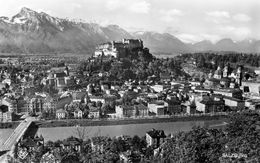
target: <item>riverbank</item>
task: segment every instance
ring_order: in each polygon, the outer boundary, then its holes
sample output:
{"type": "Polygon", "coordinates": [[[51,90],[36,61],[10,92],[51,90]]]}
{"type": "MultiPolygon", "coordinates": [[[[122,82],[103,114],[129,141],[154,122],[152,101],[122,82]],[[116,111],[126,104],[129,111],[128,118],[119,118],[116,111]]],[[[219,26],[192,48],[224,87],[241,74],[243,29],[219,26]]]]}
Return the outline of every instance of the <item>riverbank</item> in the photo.
{"type": "Polygon", "coordinates": [[[133,119],[127,118],[129,119],[103,119],[99,120],[79,119],[72,119],[62,120],[42,121],[35,121],[36,125],[40,128],[57,127],[61,127],[80,126],[106,126],[117,125],[136,124],[155,123],[175,122],[194,121],[204,121],[219,120],[223,120],[227,119],[227,115],[216,115],[212,116],[208,115],[202,115],[200,116],[191,116],[173,117],[159,118],[133,119]]]}
{"type": "Polygon", "coordinates": [[[13,122],[8,122],[0,123],[0,129],[5,129],[9,128],[12,129],[16,128],[19,124],[21,122],[15,121],[13,122]]]}

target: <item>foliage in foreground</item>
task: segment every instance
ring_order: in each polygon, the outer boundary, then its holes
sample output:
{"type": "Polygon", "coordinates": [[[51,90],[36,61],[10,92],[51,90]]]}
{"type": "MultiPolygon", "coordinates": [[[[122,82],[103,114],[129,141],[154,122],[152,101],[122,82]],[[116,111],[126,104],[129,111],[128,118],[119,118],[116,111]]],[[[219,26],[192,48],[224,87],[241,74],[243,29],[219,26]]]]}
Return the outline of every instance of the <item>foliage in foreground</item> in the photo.
{"type": "Polygon", "coordinates": [[[209,129],[197,127],[190,131],[186,133],[182,132],[176,135],[162,146],[161,151],[157,156],[158,161],[159,159],[172,162],[239,162],[243,162],[247,161],[260,162],[260,129],[259,127],[260,117],[259,113],[251,112],[245,112],[243,113],[236,113],[230,116],[228,125],[225,130],[219,129],[209,129]]]}
{"type": "MultiPolygon", "coordinates": [[[[181,132],[166,140],[159,148],[147,147],[145,136],[141,138],[137,136],[122,138],[114,138],[104,137],[104,149],[102,152],[98,151],[92,151],[91,146],[90,139],[80,140],[81,144],[82,150],[78,151],[74,150],[56,150],[56,155],[64,162],[80,162],[84,163],[91,162],[119,162],[119,155],[124,152],[131,151],[132,155],[129,156],[133,160],[137,159],[142,162],[156,162],[199,163],[222,162],[226,163],[233,162],[253,162],[257,163],[260,162],[260,113],[249,111],[244,111],[246,112],[235,113],[228,118],[228,124],[225,129],[219,129],[195,127],[190,132],[181,132]]],[[[46,142],[46,148],[39,148],[31,153],[31,161],[39,162],[43,154],[54,149],[64,142],[59,140],[55,142],[46,142]]]]}

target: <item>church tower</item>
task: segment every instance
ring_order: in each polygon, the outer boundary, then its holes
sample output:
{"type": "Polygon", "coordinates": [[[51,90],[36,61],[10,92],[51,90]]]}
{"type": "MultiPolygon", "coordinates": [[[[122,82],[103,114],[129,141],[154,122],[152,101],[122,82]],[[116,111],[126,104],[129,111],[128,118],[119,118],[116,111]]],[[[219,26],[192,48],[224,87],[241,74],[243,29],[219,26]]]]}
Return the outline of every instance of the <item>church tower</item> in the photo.
{"type": "Polygon", "coordinates": [[[226,64],[223,70],[223,77],[226,78],[229,76],[229,72],[230,68],[229,69],[229,64],[226,64]]]}
{"type": "Polygon", "coordinates": [[[209,75],[208,73],[208,78],[212,78],[213,76],[213,71],[210,71],[209,75]]]}
{"type": "Polygon", "coordinates": [[[236,77],[236,82],[240,87],[242,84],[242,66],[238,66],[236,77]]]}
{"type": "Polygon", "coordinates": [[[65,68],[65,71],[64,71],[67,76],[69,76],[69,69],[67,65],[65,68]]]}
{"type": "Polygon", "coordinates": [[[218,67],[214,74],[214,78],[219,79],[223,78],[222,77],[222,71],[219,65],[218,67]]]}

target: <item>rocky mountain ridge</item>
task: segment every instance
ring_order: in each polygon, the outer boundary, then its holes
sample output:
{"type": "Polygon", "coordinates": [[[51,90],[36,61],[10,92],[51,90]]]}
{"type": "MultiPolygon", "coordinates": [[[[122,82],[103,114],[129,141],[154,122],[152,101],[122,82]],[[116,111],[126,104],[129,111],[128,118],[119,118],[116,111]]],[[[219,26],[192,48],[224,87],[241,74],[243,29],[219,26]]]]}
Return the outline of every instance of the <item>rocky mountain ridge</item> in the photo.
{"type": "Polygon", "coordinates": [[[166,33],[162,33],[142,31],[132,33],[128,32],[117,25],[100,26],[99,24],[89,23],[82,21],[78,21],[67,19],[63,19],[51,16],[43,12],[37,12],[27,8],[22,8],[19,13],[10,18],[4,16],[0,17],[0,53],[85,53],[92,54],[97,44],[113,40],[120,40],[124,38],[139,38],[144,41],[144,45],[150,49],[150,51],[156,54],[177,54],[190,52],[209,51],[232,51],[254,53],[260,53],[260,41],[254,40],[247,40],[236,42],[230,39],[223,39],[214,44],[206,40],[193,44],[188,44],[183,42],[173,35],[166,33]]]}

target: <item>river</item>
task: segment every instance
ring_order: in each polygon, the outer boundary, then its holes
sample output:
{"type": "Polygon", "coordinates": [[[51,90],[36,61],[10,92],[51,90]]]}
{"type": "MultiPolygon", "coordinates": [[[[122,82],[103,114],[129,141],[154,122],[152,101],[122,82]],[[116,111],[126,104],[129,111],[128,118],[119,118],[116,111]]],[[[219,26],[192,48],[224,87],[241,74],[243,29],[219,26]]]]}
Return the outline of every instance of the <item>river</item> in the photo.
{"type": "Polygon", "coordinates": [[[0,145],[2,145],[5,141],[11,134],[14,130],[15,129],[0,129],[0,145]]]}
{"type": "MultiPolygon", "coordinates": [[[[84,131],[83,130],[84,127],[88,137],[89,138],[90,138],[94,136],[108,136],[112,137],[122,135],[128,135],[132,136],[136,135],[140,136],[144,136],[146,132],[152,129],[152,128],[157,129],[164,130],[166,134],[167,135],[172,133],[176,133],[182,131],[189,131],[191,130],[193,126],[214,126],[219,125],[223,123],[223,121],[219,120],[214,120],[210,121],[194,121],[176,122],[158,123],[136,124],[121,125],[107,126],[94,126],[82,127],[78,127],[78,130],[84,131]]],[[[76,136],[77,138],[77,127],[56,127],[54,128],[39,128],[37,132],[38,136],[42,135],[46,141],[50,140],[55,141],[59,139],[61,140],[69,137],[70,136],[76,136]]]]}
{"type": "MultiPolygon", "coordinates": [[[[166,134],[176,133],[182,131],[187,131],[191,130],[193,126],[202,126],[200,127],[207,126],[216,126],[220,125],[224,122],[220,120],[213,120],[211,121],[191,121],[177,122],[157,123],[135,124],[120,125],[104,126],[97,126],[79,127],[79,131],[80,129],[82,132],[84,127],[88,137],[89,138],[90,138],[94,136],[108,136],[112,137],[122,135],[128,135],[132,136],[136,135],[140,136],[144,136],[146,132],[152,129],[152,128],[157,129],[164,130],[166,134]]],[[[39,128],[37,132],[37,135],[42,135],[46,141],[50,140],[55,141],[59,139],[61,140],[64,139],[68,138],[70,136],[76,136],[77,138],[77,127],[53,127],[49,128],[39,128]]],[[[0,129],[0,145],[9,137],[14,130],[15,129],[0,129]]]]}

